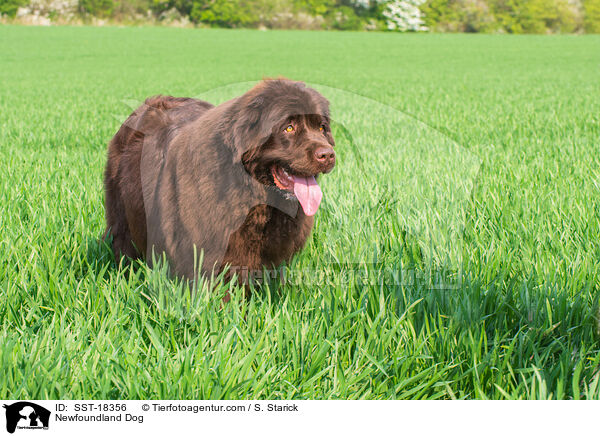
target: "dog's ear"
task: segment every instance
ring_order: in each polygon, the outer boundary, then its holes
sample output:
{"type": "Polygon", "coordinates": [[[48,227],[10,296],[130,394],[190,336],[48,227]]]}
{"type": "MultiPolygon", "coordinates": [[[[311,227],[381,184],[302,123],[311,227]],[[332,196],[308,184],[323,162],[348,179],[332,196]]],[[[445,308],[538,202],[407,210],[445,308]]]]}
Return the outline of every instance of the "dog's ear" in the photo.
{"type": "Polygon", "coordinates": [[[231,142],[234,149],[234,161],[240,162],[243,155],[248,152],[256,152],[264,144],[268,141],[272,133],[276,121],[271,119],[272,108],[268,104],[266,96],[260,94],[256,95],[247,95],[239,99],[238,116],[233,125],[231,142]]]}

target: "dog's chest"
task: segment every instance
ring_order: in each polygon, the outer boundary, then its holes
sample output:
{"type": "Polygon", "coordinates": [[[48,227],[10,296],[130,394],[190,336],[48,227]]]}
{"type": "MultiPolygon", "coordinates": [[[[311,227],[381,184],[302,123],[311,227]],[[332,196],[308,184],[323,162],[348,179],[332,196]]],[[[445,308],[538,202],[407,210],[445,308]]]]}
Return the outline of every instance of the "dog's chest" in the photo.
{"type": "Polygon", "coordinates": [[[302,248],[310,231],[311,223],[308,223],[306,216],[302,215],[296,217],[292,217],[276,209],[273,209],[270,219],[265,223],[263,244],[263,264],[270,263],[278,264],[284,261],[290,260],[293,255],[302,248]]]}

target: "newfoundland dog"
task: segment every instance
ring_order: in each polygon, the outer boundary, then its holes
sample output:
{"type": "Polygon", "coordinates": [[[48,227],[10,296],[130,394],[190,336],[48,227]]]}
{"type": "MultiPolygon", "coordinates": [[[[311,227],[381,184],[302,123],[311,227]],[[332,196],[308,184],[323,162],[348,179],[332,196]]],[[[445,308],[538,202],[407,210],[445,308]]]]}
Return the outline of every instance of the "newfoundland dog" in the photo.
{"type": "Polygon", "coordinates": [[[314,218],[322,198],[322,192],[317,182],[318,175],[331,171],[335,164],[334,140],[331,132],[328,102],[321,94],[299,82],[282,79],[261,81],[244,95],[217,106],[196,99],[159,96],[150,98],[130,115],[109,144],[105,179],[106,237],[112,236],[112,247],[117,260],[123,255],[130,258],[144,257],[150,263],[164,256],[175,275],[193,279],[200,273],[220,272],[229,264],[229,278],[235,273],[243,283],[255,273],[290,260],[303,246],[312,229],[314,218]]]}

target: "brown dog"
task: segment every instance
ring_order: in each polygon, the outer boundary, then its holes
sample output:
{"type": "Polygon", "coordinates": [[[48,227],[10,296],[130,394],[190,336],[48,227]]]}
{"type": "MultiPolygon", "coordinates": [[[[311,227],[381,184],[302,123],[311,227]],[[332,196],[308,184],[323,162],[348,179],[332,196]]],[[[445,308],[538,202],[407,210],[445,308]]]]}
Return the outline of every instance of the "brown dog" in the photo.
{"type": "Polygon", "coordinates": [[[158,96],[149,99],[128,118],[110,143],[105,177],[107,236],[111,235],[115,256],[144,257],[151,261],[154,256],[164,253],[175,274],[190,278],[197,276],[198,254],[203,251],[201,272],[221,271],[227,263],[243,282],[249,274],[287,261],[302,248],[311,230],[322,195],[316,180],[319,174],[331,171],[335,164],[334,142],[329,125],[330,120],[327,100],[316,91],[299,82],[278,79],[263,81],[242,96],[215,107],[209,103],[195,99],[158,96]]]}

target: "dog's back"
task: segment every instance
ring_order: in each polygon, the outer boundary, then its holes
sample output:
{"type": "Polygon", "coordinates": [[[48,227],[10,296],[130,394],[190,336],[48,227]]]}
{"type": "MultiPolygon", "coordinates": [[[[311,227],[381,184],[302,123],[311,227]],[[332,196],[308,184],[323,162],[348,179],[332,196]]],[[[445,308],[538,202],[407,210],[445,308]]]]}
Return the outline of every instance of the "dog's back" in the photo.
{"type": "Polygon", "coordinates": [[[144,257],[146,249],[146,218],[143,199],[140,166],[144,141],[156,141],[181,126],[198,118],[214,105],[210,103],[190,98],[177,98],[169,96],[155,96],[148,99],[128,117],[109,144],[107,164],[104,177],[106,218],[107,228],[104,237],[112,236],[112,247],[117,260],[123,255],[133,258],[144,257]]]}

